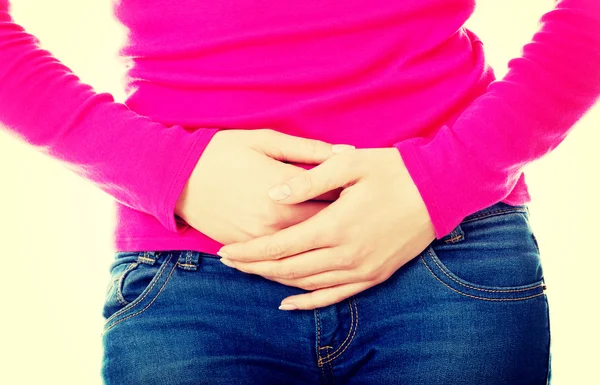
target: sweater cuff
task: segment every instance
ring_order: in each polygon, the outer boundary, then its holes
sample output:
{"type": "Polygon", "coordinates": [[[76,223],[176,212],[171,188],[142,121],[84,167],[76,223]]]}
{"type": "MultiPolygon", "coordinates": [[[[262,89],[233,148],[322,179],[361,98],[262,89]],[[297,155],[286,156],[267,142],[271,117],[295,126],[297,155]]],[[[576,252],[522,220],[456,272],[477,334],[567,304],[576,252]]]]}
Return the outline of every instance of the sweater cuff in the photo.
{"type": "MultiPolygon", "coordinates": [[[[202,154],[212,138],[219,130],[217,129],[200,129],[191,134],[194,138],[189,148],[181,153],[180,165],[172,180],[167,185],[166,194],[157,214],[157,218],[166,229],[172,232],[182,233],[190,227],[189,225],[175,214],[175,206],[183,190],[202,154]]],[[[172,159],[164,159],[165,163],[175,161],[172,159]]]]}
{"type": "Polygon", "coordinates": [[[464,144],[457,140],[448,126],[443,126],[433,138],[411,138],[394,144],[400,153],[404,163],[424,202],[435,230],[437,240],[441,239],[452,231],[466,216],[497,202],[501,200],[507,195],[518,178],[502,179],[502,183],[494,182],[500,180],[497,171],[486,168],[489,163],[477,160],[469,149],[468,144],[464,144]]]}
{"type": "Polygon", "coordinates": [[[424,143],[424,139],[420,138],[415,138],[393,144],[398,149],[409,174],[418,190],[421,197],[427,209],[435,231],[436,238],[441,239],[453,229],[452,223],[457,220],[448,219],[448,213],[443,210],[440,206],[441,202],[437,199],[434,182],[429,174],[419,160],[419,154],[418,147],[424,143]]]}

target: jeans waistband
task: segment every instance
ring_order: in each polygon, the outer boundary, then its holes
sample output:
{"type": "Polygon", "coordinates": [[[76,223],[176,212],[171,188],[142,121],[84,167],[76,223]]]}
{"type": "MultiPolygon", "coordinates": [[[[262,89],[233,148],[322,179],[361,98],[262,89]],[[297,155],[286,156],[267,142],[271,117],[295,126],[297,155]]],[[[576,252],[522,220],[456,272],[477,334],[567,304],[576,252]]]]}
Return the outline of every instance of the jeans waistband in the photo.
{"type": "Polygon", "coordinates": [[[510,205],[501,201],[490,206],[469,215],[463,219],[461,223],[462,223],[488,216],[510,212],[520,212],[524,213],[529,217],[529,209],[526,204],[520,205],[510,205]]]}

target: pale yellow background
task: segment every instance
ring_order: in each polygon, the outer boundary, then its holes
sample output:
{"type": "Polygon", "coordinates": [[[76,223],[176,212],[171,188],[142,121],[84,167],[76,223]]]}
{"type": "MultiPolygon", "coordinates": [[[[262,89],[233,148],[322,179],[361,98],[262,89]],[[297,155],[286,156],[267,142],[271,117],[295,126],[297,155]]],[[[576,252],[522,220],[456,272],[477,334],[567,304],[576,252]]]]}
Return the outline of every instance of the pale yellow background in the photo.
{"type": "MultiPolygon", "coordinates": [[[[113,256],[111,245],[113,210],[111,198],[49,158],[0,131],[0,242],[2,253],[0,352],[0,384],[81,384],[98,385],[101,356],[100,332],[102,328],[101,309],[108,277],[107,270],[113,256]]],[[[596,278],[600,265],[597,240],[600,209],[597,201],[599,176],[600,108],[596,106],[576,127],[564,143],[550,155],[528,167],[527,174],[533,200],[530,205],[533,226],[540,243],[550,297],[554,374],[554,385],[589,384],[596,382],[599,336],[596,288],[596,278]]],[[[124,31],[111,18],[111,0],[13,0],[15,19],[42,40],[42,44],[98,90],[112,92],[118,100],[123,100],[121,80],[122,66],[115,57],[124,31]]],[[[536,29],[539,17],[553,6],[552,0],[480,0],[477,12],[468,25],[484,40],[489,59],[500,77],[505,73],[507,60],[517,55],[536,29]]]]}

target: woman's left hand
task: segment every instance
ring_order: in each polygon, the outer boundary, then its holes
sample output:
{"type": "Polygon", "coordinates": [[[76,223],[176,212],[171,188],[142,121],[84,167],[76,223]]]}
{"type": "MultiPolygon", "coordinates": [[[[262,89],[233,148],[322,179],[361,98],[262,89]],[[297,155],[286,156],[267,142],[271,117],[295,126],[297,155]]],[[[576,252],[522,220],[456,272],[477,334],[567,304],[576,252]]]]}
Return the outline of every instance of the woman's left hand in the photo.
{"type": "MultiPolygon", "coordinates": [[[[309,310],[334,304],[387,280],[393,273],[424,250],[435,237],[435,232],[425,205],[396,148],[346,150],[315,167],[271,189],[268,195],[280,204],[295,204],[312,199],[328,191],[343,188],[340,198],[306,221],[272,234],[245,242],[226,245],[219,252],[224,263],[241,271],[262,276],[270,280],[311,291],[312,292],[285,298],[281,304],[290,304],[296,309],[309,310]]],[[[295,310],[289,307],[279,307],[283,310],[295,310]]]]}

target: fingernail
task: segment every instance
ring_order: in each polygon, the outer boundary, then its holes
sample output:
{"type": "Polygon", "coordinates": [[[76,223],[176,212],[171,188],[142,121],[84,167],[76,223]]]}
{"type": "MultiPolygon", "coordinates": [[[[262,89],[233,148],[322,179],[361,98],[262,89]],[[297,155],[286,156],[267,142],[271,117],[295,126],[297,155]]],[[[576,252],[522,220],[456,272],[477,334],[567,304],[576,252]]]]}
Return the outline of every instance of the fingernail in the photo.
{"type": "Polygon", "coordinates": [[[335,144],[337,145],[332,145],[332,152],[337,154],[343,151],[351,149],[355,149],[355,147],[351,145],[335,144]]]}
{"type": "Polygon", "coordinates": [[[222,257],[223,258],[227,258],[231,259],[231,256],[225,252],[221,251],[218,251],[217,254],[218,255],[222,257]]]}
{"type": "Polygon", "coordinates": [[[290,303],[285,303],[287,304],[281,304],[278,309],[283,310],[295,310],[299,308],[295,305],[290,303]]]}
{"type": "Polygon", "coordinates": [[[225,265],[229,267],[234,267],[233,263],[229,260],[225,258],[221,258],[220,261],[225,265]]]}
{"type": "Polygon", "coordinates": [[[278,185],[274,187],[269,190],[269,197],[274,200],[281,200],[286,198],[290,196],[291,194],[291,188],[286,184],[281,184],[283,185],[278,185]]]}

